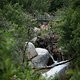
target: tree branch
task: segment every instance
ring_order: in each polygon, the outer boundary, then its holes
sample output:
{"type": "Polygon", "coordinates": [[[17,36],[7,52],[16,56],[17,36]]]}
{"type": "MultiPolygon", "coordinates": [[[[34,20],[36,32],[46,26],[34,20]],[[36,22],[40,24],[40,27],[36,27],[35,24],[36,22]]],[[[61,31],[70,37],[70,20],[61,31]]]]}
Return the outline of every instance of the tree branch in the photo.
{"type": "Polygon", "coordinates": [[[32,68],[36,70],[37,70],[50,69],[56,66],[58,66],[69,62],[73,60],[79,56],[74,56],[74,57],[68,60],[60,62],[56,64],[49,66],[38,68],[32,68]]]}

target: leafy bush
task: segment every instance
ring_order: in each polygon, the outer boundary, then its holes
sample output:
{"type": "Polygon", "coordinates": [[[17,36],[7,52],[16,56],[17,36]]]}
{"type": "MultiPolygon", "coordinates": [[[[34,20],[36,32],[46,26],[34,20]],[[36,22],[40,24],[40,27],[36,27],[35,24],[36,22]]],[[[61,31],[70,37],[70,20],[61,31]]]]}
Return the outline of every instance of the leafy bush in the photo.
{"type": "Polygon", "coordinates": [[[75,70],[78,69],[76,72],[78,73],[73,72],[75,73],[73,73],[73,78],[69,79],[72,80],[79,80],[80,78],[79,79],[80,75],[79,76],[80,68],[80,58],[79,60],[80,52],[80,4],[79,6],[80,1],[78,0],[69,0],[69,3],[70,1],[69,7],[65,8],[65,11],[64,8],[57,11],[56,17],[57,15],[58,17],[56,20],[56,22],[55,20],[53,24],[56,28],[57,26],[56,30],[58,33],[59,36],[60,34],[60,42],[59,43],[61,47],[62,45],[65,57],[68,57],[69,58],[75,55],[75,57],[78,56],[77,59],[76,58],[73,62],[73,66],[75,66],[74,70],[75,68],[75,70]]]}

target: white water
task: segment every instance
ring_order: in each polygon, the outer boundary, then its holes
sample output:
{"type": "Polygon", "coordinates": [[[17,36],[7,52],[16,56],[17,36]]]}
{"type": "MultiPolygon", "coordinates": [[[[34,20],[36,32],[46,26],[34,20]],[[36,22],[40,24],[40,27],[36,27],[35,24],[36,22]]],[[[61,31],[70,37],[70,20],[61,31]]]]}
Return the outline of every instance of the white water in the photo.
{"type": "MultiPolygon", "coordinates": [[[[54,78],[57,73],[58,75],[62,74],[62,72],[63,72],[67,69],[69,65],[69,62],[58,66],[56,66],[52,68],[48,71],[42,74],[43,77],[48,78],[52,78],[50,77],[54,78]]],[[[63,74],[64,74],[65,73],[63,73],[63,74]]]]}

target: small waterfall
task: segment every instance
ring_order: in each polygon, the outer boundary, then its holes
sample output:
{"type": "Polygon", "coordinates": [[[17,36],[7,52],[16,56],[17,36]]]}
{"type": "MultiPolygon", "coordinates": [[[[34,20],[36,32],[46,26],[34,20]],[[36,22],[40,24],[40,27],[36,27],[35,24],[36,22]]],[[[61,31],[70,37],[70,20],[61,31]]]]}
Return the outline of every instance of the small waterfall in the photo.
{"type": "Polygon", "coordinates": [[[49,52],[49,54],[53,61],[53,63],[56,63],[58,61],[55,61],[53,57],[49,52]]]}
{"type": "MultiPolygon", "coordinates": [[[[31,55],[30,58],[34,56],[35,55],[37,55],[37,58],[36,56],[33,60],[32,58],[32,63],[34,63],[34,66],[37,67],[41,67],[46,66],[47,62],[50,56],[52,58],[53,62],[53,64],[48,66],[46,67],[48,67],[58,64],[65,62],[65,61],[58,62],[54,60],[53,56],[45,49],[41,48],[35,48],[35,47],[30,41],[28,44],[28,51],[30,52],[29,55],[31,55]]],[[[67,63],[56,66],[52,68],[48,71],[42,74],[43,77],[48,78],[52,77],[53,79],[55,76],[55,74],[62,75],[63,74],[64,76],[65,71],[68,67],[69,66],[69,62],[67,62],[67,63]]]]}

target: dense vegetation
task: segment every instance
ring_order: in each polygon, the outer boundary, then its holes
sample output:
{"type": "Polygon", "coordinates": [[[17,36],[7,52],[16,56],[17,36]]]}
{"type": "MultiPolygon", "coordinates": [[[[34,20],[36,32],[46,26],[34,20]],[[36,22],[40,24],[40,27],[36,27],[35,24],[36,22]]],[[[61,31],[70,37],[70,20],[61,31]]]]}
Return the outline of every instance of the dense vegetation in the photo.
{"type": "MultiPolygon", "coordinates": [[[[25,41],[28,41],[34,37],[33,31],[32,31],[35,26],[38,26],[38,24],[35,17],[34,16],[39,14],[43,14],[45,12],[55,14],[55,17],[56,19],[52,21],[51,22],[53,31],[60,36],[59,45],[59,46],[63,47],[64,55],[68,58],[73,56],[74,55],[80,56],[80,1],[78,0],[67,0],[69,1],[63,0],[0,0],[0,80],[42,80],[42,78],[40,78],[40,74],[36,72],[34,75],[34,71],[29,68],[26,56],[24,56],[24,45],[25,41]]],[[[68,73],[71,75],[73,75],[70,80],[79,80],[80,78],[80,59],[78,56],[73,62],[72,66],[74,66],[73,70],[70,70],[68,73]]]]}
{"type": "Polygon", "coordinates": [[[74,67],[72,71],[73,72],[69,72],[74,75],[73,76],[70,80],[79,80],[80,78],[80,73],[79,75],[80,69],[80,57],[79,59],[80,53],[80,1],[78,0],[70,0],[69,2],[69,6],[65,8],[61,9],[56,12],[56,14],[58,17],[53,23],[53,27],[54,25],[56,29],[55,30],[60,36],[59,46],[61,46],[65,56],[66,57],[71,58],[69,57],[75,56],[76,59],[72,62],[72,63],[74,67]]]}

